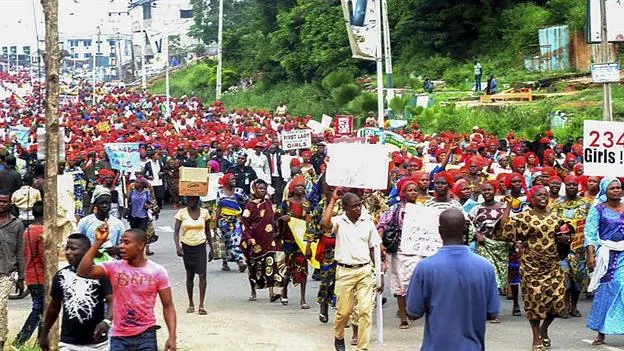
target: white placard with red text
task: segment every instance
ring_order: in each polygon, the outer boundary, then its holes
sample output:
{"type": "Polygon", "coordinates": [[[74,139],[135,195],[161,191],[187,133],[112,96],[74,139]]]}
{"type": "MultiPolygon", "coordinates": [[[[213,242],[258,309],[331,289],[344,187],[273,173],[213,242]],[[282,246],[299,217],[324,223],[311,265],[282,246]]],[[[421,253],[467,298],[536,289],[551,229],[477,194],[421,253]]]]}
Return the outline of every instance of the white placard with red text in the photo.
{"type": "Polygon", "coordinates": [[[585,120],[584,123],[583,151],[584,175],[617,177],[624,176],[624,122],[613,122],[605,121],[585,120]]]}
{"type": "Polygon", "coordinates": [[[312,146],[311,135],[311,129],[294,129],[296,130],[284,131],[281,132],[282,144],[282,149],[285,151],[300,149],[307,149],[312,146]]]}

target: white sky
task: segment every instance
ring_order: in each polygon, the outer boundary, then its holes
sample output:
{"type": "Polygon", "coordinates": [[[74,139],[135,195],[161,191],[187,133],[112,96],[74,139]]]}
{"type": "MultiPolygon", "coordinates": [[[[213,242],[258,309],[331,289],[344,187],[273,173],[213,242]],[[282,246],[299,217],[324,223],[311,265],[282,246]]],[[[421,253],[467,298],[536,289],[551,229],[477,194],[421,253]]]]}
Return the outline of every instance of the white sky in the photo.
{"type": "MultiPolygon", "coordinates": [[[[108,11],[127,11],[128,0],[75,0],[59,0],[59,31],[62,37],[82,37],[86,38],[94,36],[97,24],[103,20],[108,23],[108,11]]],[[[43,21],[44,21],[42,8],[39,0],[0,0],[0,43],[33,41],[35,37],[35,22],[41,39],[43,39],[44,29],[43,21]],[[33,2],[35,6],[35,15],[33,11],[33,2]]],[[[126,31],[131,30],[127,27],[126,31]]]]}

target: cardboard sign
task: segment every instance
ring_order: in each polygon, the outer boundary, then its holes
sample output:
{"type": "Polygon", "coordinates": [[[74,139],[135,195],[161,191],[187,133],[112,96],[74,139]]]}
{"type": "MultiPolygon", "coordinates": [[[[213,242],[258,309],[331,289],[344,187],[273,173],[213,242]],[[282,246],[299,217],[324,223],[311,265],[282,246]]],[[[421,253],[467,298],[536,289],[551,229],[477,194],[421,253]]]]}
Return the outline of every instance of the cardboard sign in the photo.
{"type": "Polygon", "coordinates": [[[112,168],[124,172],[132,172],[142,170],[138,143],[110,143],[108,144],[104,144],[104,149],[109,159],[112,168]]]}
{"type": "Polygon", "coordinates": [[[624,122],[612,122],[606,121],[584,120],[584,135],[583,144],[584,150],[583,154],[584,174],[591,176],[616,176],[621,175],[624,168],[624,122]]]}
{"type": "Polygon", "coordinates": [[[213,201],[217,199],[217,194],[219,185],[218,182],[220,178],[224,176],[224,174],[220,172],[218,173],[210,173],[208,176],[208,189],[207,194],[206,196],[202,196],[200,200],[203,202],[209,201],[213,201]]]}
{"type": "Polygon", "coordinates": [[[339,115],[337,115],[336,118],[335,122],[336,124],[336,128],[335,133],[338,135],[351,135],[353,131],[353,116],[339,115]]]}
{"type": "Polygon", "coordinates": [[[405,210],[405,215],[403,221],[402,233],[400,249],[403,254],[424,256],[428,257],[436,253],[442,245],[442,241],[439,232],[439,218],[441,211],[438,209],[421,205],[407,203],[405,210]]]}
{"type": "Polygon", "coordinates": [[[180,167],[179,195],[184,196],[197,196],[199,197],[208,195],[208,168],[180,167]]]}
{"type": "Polygon", "coordinates": [[[311,129],[295,129],[297,130],[284,131],[281,133],[282,141],[282,148],[284,151],[300,149],[306,149],[312,146],[311,129]]]}
{"type": "Polygon", "coordinates": [[[324,127],[322,123],[314,120],[309,120],[306,125],[307,127],[311,129],[313,134],[322,134],[326,128],[324,127]]]}
{"type": "Polygon", "coordinates": [[[340,144],[327,144],[327,154],[329,157],[329,161],[326,174],[326,181],[328,185],[364,189],[386,189],[388,185],[388,166],[389,162],[388,151],[385,145],[377,144],[340,143],[340,144]]]}

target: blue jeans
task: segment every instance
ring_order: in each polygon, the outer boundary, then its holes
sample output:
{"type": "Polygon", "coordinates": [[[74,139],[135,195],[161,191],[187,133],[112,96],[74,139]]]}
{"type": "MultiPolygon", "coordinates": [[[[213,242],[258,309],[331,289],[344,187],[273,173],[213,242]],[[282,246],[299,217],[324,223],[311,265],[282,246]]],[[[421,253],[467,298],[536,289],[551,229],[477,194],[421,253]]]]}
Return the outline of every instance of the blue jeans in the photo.
{"type": "Polygon", "coordinates": [[[482,76],[480,75],[475,75],[475,90],[476,92],[480,92],[482,89],[481,84],[481,80],[482,76]]]}
{"type": "Polygon", "coordinates": [[[110,337],[110,351],[158,351],[157,342],[156,331],[156,327],[152,327],[147,330],[139,335],[127,337],[110,337]]]}
{"type": "Polygon", "coordinates": [[[39,284],[35,285],[29,285],[28,288],[29,288],[32,301],[32,306],[31,311],[21,330],[16,337],[15,344],[21,345],[28,341],[36,329],[41,328],[41,317],[43,313],[44,297],[44,286],[39,284]]]}

